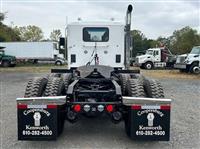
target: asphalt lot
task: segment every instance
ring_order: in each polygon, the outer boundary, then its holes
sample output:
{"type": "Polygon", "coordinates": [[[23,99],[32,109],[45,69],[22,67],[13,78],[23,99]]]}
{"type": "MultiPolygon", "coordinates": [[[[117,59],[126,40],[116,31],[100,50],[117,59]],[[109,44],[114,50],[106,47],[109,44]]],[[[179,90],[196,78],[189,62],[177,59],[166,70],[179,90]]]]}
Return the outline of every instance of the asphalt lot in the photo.
{"type": "Polygon", "coordinates": [[[91,119],[84,118],[76,123],[75,124],[71,124],[66,121],[64,131],[57,141],[44,141],[40,142],[30,141],[17,141],[17,118],[16,103],[15,98],[23,96],[26,84],[29,78],[40,75],[42,74],[33,73],[0,72],[0,106],[1,104],[0,115],[1,125],[0,130],[1,140],[0,144],[2,149],[8,149],[17,148],[21,149],[34,148],[73,148],[105,148],[122,149],[132,148],[142,149],[146,148],[151,149],[166,149],[170,148],[181,149],[196,149],[200,148],[200,79],[185,79],[159,78],[165,90],[165,97],[173,99],[171,116],[171,140],[168,142],[141,142],[130,140],[126,135],[123,122],[116,125],[109,121],[111,120],[105,118],[91,119]]]}

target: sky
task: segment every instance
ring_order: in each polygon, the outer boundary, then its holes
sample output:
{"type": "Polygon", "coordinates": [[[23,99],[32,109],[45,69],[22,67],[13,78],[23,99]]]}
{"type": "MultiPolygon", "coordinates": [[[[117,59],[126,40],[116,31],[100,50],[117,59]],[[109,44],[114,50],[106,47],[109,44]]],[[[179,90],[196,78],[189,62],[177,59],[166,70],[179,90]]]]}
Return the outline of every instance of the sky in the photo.
{"type": "Polygon", "coordinates": [[[112,17],[116,21],[125,22],[125,15],[128,4],[133,4],[132,23],[132,29],[137,29],[142,31],[147,38],[155,39],[160,36],[165,37],[172,35],[173,31],[180,29],[186,26],[189,26],[195,29],[200,33],[200,0],[133,0],[135,1],[127,0],[61,0],[0,0],[0,12],[7,12],[6,17],[4,23],[11,26],[18,26],[35,25],[40,27],[44,31],[45,38],[49,38],[50,32],[54,29],[60,29],[64,36],[64,31],[67,23],[74,22],[79,18],[83,21],[110,21],[112,17]]]}

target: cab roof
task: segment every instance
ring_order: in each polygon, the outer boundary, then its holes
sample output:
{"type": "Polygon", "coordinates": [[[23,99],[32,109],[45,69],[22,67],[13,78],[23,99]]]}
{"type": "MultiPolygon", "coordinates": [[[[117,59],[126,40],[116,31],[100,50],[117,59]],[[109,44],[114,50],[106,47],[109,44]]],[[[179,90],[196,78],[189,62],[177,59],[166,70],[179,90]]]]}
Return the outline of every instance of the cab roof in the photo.
{"type": "Polygon", "coordinates": [[[79,26],[102,26],[100,25],[105,26],[111,26],[115,25],[119,26],[123,26],[126,25],[120,22],[110,21],[103,21],[99,22],[101,21],[97,22],[99,21],[94,22],[90,22],[78,21],[79,22],[74,22],[67,24],[70,26],[78,25],[79,26]]]}

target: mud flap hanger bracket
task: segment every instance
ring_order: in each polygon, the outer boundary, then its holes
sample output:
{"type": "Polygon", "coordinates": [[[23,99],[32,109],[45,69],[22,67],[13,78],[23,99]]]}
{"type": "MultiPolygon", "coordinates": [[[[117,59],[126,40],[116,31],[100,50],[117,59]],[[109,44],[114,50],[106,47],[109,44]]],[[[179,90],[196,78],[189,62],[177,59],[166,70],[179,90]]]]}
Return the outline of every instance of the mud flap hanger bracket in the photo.
{"type": "Polygon", "coordinates": [[[134,104],[152,105],[165,104],[171,104],[172,100],[171,99],[167,99],[151,98],[135,97],[133,97],[123,96],[122,99],[124,105],[129,106],[133,105],[134,104]]]}

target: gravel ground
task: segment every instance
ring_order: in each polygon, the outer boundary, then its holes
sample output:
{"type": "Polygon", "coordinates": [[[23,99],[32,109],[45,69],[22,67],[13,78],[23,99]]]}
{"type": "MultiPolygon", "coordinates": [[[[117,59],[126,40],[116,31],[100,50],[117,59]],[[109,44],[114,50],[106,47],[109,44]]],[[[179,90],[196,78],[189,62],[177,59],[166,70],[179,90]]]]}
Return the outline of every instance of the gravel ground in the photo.
{"type": "Polygon", "coordinates": [[[1,98],[0,107],[0,118],[1,122],[0,133],[1,137],[0,142],[2,149],[9,148],[7,149],[17,148],[21,149],[34,148],[82,148],[113,148],[117,149],[126,148],[134,149],[133,148],[142,149],[146,148],[151,149],[166,149],[170,148],[181,149],[199,149],[200,147],[200,84],[200,80],[178,79],[159,79],[164,86],[166,98],[173,98],[171,118],[171,140],[168,142],[139,142],[131,140],[127,137],[124,128],[124,123],[122,122],[116,125],[110,122],[109,119],[102,118],[94,119],[90,119],[84,118],[74,124],[71,124],[66,121],[64,131],[57,141],[44,141],[40,142],[30,141],[17,141],[17,130],[16,97],[23,97],[25,87],[29,78],[42,74],[30,73],[6,73],[0,72],[0,92],[1,98]]]}

